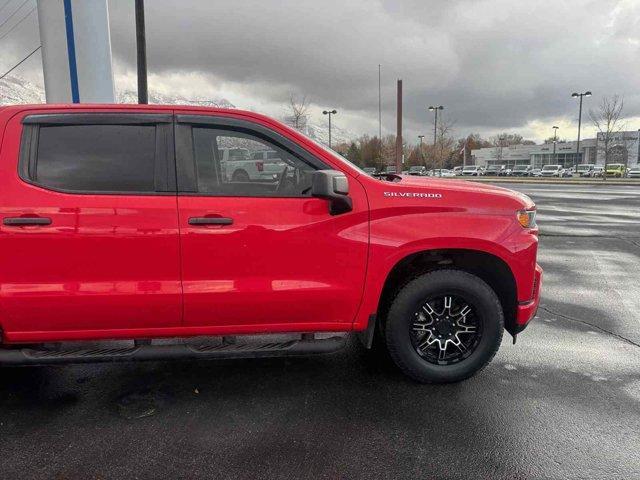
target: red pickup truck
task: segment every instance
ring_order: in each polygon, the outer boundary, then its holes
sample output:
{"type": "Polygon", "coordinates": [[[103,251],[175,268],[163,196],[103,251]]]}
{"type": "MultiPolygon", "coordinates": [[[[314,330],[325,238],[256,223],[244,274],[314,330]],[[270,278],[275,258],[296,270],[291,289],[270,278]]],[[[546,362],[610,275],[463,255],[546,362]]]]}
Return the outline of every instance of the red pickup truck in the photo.
{"type": "Polygon", "coordinates": [[[508,190],[471,182],[390,174],[382,179],[373,178],[332,151],[278,122],[253,112],[195,107],[122,105],[32,105],[0,108],[0,334],[0,365],[21,365],[165,359],[260,357],[325,353],[344,346],[348,332],[358,332],[366,347],[383,345],[403,372],[419,382],[449,382],[465,379],[484,367],[496,353],[505,329],[515,337],[536,314],[542,273],[536,262],[538,240],[534,205],[528,197],[508,190]],[[221,168],[221,151],[230,148],[278,152],[285,166],[276,179],[262,181],[230,179],[221,168]]]}

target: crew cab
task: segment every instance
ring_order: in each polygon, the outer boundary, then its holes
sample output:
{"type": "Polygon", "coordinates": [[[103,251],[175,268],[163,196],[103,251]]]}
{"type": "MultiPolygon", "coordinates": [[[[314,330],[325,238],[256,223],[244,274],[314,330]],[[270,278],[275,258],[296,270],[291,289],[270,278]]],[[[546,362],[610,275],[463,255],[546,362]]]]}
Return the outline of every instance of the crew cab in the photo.
{"type": "Polygon", "coordinates": [[[25,105],[0,108],[0,330],[0,366],[122,361],[239,358],[328,353],[343,347],[353,331],[367,348],[386,349],[403,372],[418,382],[450,382],[466,379],[489,363],[500,345],[504,329],[515,337],[534,316],[539,303],[542,271],[536,262],[538,242],[535,205],[528,197],[503,188],[463,181],[392,175],[382,179],[372,178],[334,152],[281,123],[253,112],[199,107],[123,105],[25,105]],[[273,150],[284,165],[274,182],[239,181],[225,173],[224,149],[245,148],[248,155],[273,150]]]}

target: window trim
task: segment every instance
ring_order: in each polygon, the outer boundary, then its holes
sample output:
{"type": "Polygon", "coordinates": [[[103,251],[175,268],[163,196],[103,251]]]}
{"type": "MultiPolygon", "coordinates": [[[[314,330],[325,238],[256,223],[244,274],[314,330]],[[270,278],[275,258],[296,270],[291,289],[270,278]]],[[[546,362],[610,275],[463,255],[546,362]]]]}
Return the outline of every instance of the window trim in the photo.
{"type": "Polygon", "coordinates": [[[131,114],[121,113],[67,113],[63,114],[38,114],[26,116],[22,121],[23,127],[18,166],[18,173],[21,180],[27,183],[46,190],[67,194],[90,195],[154,196],[176,195],[176,176],[174,138],[173,115],[169,114],[145,114],[135,113],[131,114]],[[63,126],[110,125],[125,126],[146,125],[155,127],[154,184],[154,190],[149,191],[129,190],[120,191],[67,189],[51,186],[34,180],[37,161],[39,138],[39,131],[41,126],[63,126]]]}
{"type": "Polygon", "coordinates": [[[194,127],[209,128],[215,130],[235,131],[253,136],[266,141],[291,154],[318,170],[328,170],[332,168],[293,141],[269,128],[250,121],[222,116],[208,115],[176,114],[175,119],[175,157],[177,172],[177,195],[182,196],[217,197],[224,198],[259,198],[270,199],[275,198],[310,199],[308,195],[232,195],[209,192],[197,192],[197,183],[196,164],[192,131],[194,127]]]}

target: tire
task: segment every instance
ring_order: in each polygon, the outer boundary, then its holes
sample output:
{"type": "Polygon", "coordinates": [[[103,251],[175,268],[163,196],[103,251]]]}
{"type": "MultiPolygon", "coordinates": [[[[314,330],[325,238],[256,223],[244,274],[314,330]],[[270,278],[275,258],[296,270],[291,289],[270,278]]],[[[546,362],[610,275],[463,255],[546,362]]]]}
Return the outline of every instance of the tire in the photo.
{"type": "Polygon", "coordinates": [[[447,383],[465,380],[484,368],[495,355],[501,343],[504,327],[504,316],[500,302],[494,291],[480,278],[461,270],[443,269],[425,274],[413,280],[401,289],[391,304],[387,317],[385,336],[389,354],[396,364],[407,376],[420,383],[447,383]],[[422,314],[429,305],[436,304],[443,298],[443,313],[436,315],[441,320],[432,322],[430,332],[416,332],[417,328],[424,328],[421,318],[432,318],[431,314],[422,314]],[[469,306],[470,310],[464,317],[460,316],[463,308],[455,315],[456,304],[469,306]],[[433,346],[439,356],[443,346],[453,357],[434,358],[433,346]],[[445,320],[446,297],[453,298],[449,303],[448,315],[458,320],[445,320]],[[443,329],[456,330],[455,336],[451,337],[452,332],[441,332],[432,327],[440,323],[443,329]],[[470,332],[462,332],[459,328],[468,329],[476,324],[475,338],[470,332]],[[454,340],[442,342],[435,337],[441,334],[454,340]],[[434,343],[424,349],[419,348],[432,338],[434,343]],[[456,348],[456,341],[461,345],[456,348]],[[458,324],[452,327],[454,321],[458,324]]]}
{"type": "Polygon", "coordinates": [[[250,178],[247,172],[243,170],[235,170],[232,176],[232,181],[235,182],[249,182],[250,178]]]}

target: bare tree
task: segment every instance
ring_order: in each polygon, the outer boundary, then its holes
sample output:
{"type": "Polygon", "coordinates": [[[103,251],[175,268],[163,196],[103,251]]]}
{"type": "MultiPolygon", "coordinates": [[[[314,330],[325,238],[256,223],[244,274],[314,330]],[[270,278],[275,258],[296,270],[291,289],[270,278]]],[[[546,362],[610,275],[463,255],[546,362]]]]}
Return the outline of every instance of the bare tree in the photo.
{"type": "Polygon", "coordinates": [[[498,163],[502,161],[504,155],[503,150],[510,145],[510,141],[509,134],[505,133],[502,133],[495,136],[490,139],[493,149],[492,156],[498,163]]]}
{"type": "Polygon", "coordinates": [[[438,123],[436,131],[436,144],[433,150],[434,157],[434,163],[437,168],[443,168],[446,160],[450,158],[454,148],[455,140],[452,135],[455,122],[454,120],[449,120],[443,116],[441,120],[438,123]]]}
{"type": "Polygon", "coordinates": [[[624,129],[624,124],[622,114],[624,102],[622,98],[617,95],[609,97],[604,96],[596,111],[590,109],[589,115],[594,125],[598,131],[597,142],[597,147],[604,155],[604,168],[603,179],[606,179],[606,171],[610,158],[611,152],[618,134],[624,129]]]}
{"type": "Polygon", "coordinates": [[[289,108],[291,123],[294,128],[298,130],[302,129],[306,126],[307,114],[309,106],[309,102],[305,94],[300,98],[296,95],[294,93],[290,93],[289,100],[289,108]]]}
{"type": "Polygon", "coordinates": [[[504,158],[504,148],[517,145],[536,145],[533,141],[524,139],[521,135],[512,133],[503,132],[489,139],[494,149],[492,153],[495,160],[499,162],[504,158]]]}

